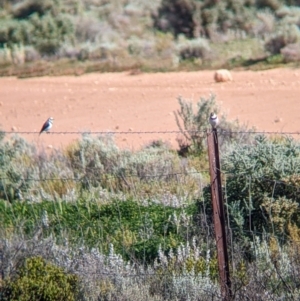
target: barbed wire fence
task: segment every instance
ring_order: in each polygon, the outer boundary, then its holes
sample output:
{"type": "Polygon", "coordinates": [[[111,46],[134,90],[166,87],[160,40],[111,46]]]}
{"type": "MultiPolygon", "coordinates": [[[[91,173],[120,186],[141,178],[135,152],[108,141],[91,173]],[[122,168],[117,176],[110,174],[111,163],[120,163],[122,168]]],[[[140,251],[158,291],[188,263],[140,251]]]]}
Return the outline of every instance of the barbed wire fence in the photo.
{"type": "MultiPolygon", "coordinates": [[[[140,134],[144,135],[153,134],[175,134],[188,133],[186,134],[193,133],[201,133],[206,134],[208,130],[181,130],[183,131],[177,130],[165,130],[159,131],[161,130],[151,131],[113,131],[109,130],[103,131],[94,131],[85,130],[81,131],[50,131],[42,135],[80,135],[84,134],[97,135],[135,135],[140,134]]],[[[230,131],[230,133],[240,134],[261,135],[283,135],[281,136],[289,135],[293,136],[296,135],[300,135],[300,131],[254,131],[248,130],[250,131],[230,131]]],[[[0,130],[4,134],[11,135],[15,134],[20,135],[26,135],[39,134],[39,131],[8,131],[0,130]]],[[[224,129],[219,132],[226,132],[224,129]]]]}
{"type": "MultiPolygon", "coordinates": [[[[2,219],[1,239],[6,239],[10,237],[13,231],[30,234],[31,238],[27,236],[28,240],[40,239],[45,241],[49,236],[62,233],[61,237],[71,237],[66,235],[69,225],[60,214],[67,208],[63,205],[70,205],[70,199],[60,200],[58,196],[53,194],[53,204],[55,214],[51,225],[51,220],[45,223],[44,212],[50,208],[36,210],[34,201],[29,203],[35,220],[21,221],[17,211],[13,212],[9,206],[2,206],[1,211],[2,219]],[[7,221],[13,217],[13,221],[7,221]]],[[[201,229],[202,241],[213,249],[213,242],[212,238],[213,230],[212,221],[209,215],[211,211],[209,203],[205,202],[203,189],[208,185],[208,179],[209,169],[201,168],[191,171],[172,172],[152,174],[133,174],[132,170],[124,168],[122,174],[112,174],[106,175],[106,182],[115,179],[126,182],[131,182],[150,180],[162,190],[167,187],[161,183],[165,180],[167,184],[173,181],[179,186],[191,177],[196,177],[199,188],[193,196],[198,193],[198,202],[201,207],[201,219],[198,225],[204,227],[201,229]]],[[[237,227],[229,218],[230,214],[227,207],[228,226],[227,233],[229,244],[232,273],[238,273],[239,267],[235,264],[236,252],[242,252],[238,257],[243,258],[248,251],[243,250],[235,243],[236,231],[242,236],[252,237],[251,243],[253,248],[261,248],[262,239],[271,240],[275,234],[264,231],[253,229],[249,221],[249,229],[237,227]]],[[[227,182],[230,177],[243,177],[250,182],[256,181],[270,184],[270,195],[274,197],[274,191],[281,185],[287,186],[299,193],[299,187],[281,179],[274,179],[267,176],[250,177],[246,171],[238,174],[227,172],[221,168],[225,201],[227,200],[227,182]]],[[[176,213],[183,218],[178,222],[181,228],[185,228],[186,246],[190,243],[195,232],[190,221],[183,220],[188,204],[183,201],[178,202],[178,195],[164,191],[159,194],[160,200],[156,201],[181,210],[176,213]],[[163,200],[164,193],[171,199],[168,203],[163,200]]],[[[119,132],[113,131],[75,132],[50,132],[49,135],[78,135],[82,134],[99,135],[125,135],[172,134],[181,134],[181,131],[133,131],[119,132]]],[[[75,177],[50,177],[35,178],[28,174],[26,178],[18,179],[21,183],[34,182],[40,183],[63,182],[74,182],[81,183],[86,175],[75,177]]],[[[87,216],[83,216],[75,215],[76,223],[71,231],[81,233],[79,241],[83,243],[89,231],[93,231],[94,226],[99,228],[100,224],[93,224],[93,219],[89,219],[91,223],[81,224],[82,220],[87,220],[87,216]]],[[[142,280],[146,283],[152,277],[157,276],[157,273],[149,270],[122,273],[122,277],[130,279],[135,278],[137,282],[142,280]]],[[[204,300],[221,300],[220,292],[217,287],[201,287],[197,289],[207,296],[204,300]]],[[[265,279],[270,277],[275,269],[278,273],[278,282],[292,293],[294,288],[282,279],[282,271],[274,264],[274,268],[266,271],[265,279]]],[[[254,131],[252,132],[235,132],[238,134],[273,135],[298,136],[300,132],[270,132],[254,131]]],[[[158,274],[162,277],[172,277],[176,279],[195,279],[196,275],[188,274],[178,274],[171,271],[158,274]]],[[[139,213],[139,221],[143,222],[144,230],[148,226],[145,220],[146,213],[141,212],[141,207],[147,206],[145,199],[151,195],[151,188],[138,207],[139,213]]],[[[294,244],[299,248],[300,239],[292,239],[283,232],[281,237],[275,237],[279,244],[287,243],[294,244]]],[[[108,277],[115,278],[121,275],[117,273],[106,272],[99,269],[89,273],[94,277],[108,277]]],[[[125,200],[119,200],[114,204],[119,216],[119,223],[124,235],[126,227],[121,218],[123,213],[119,205],[125,200]]],[[[276,300],[276,288],[268,289],[262,281],[260,285],[261,291],[267,291],[271,300],[276,300]]],[[[294,277],[299,274],[298,267],[299,258],[295,256],[288,262],[293,269],[294,277]]],[[[247,293],[235,286],[235,300],[243,300],[247,293]]],[[[133,196],[140,198],[142,194],[137,190],[146,188],[133,184],[132,189],[133,196]]],[[[4,191],[6,181],[11,181],[11,177],[0,175],[0,181],[4,191]]],[[[38,132],[2,132],[9,135],[15,134],[22,135],[38,134],[38,132]]],[[[161,226],[168,227],[172,222],[176,227],[176,221],[170,222],[170,215],[166,214],[166,222],[161,226]]],[[[94,234],[93,240],[100,239],[103,243],[103,234],[94,234]]],[[[184,201],[186,186],[179,191],[184,201]]],[[[98,168],[87,168],[90,173],[98,172],[98,168]]],[[[103,214],[100,210],[100,205],[97,204],[99,218],[103,214]]],[[[249,190],[249,200],[253,199],[252,190],[249,190]]],[[[274,220],[270,219],[271,228],[275,228],[274,220]]],[[[130,256],[126,250],[126,246],[122,246],[126,256],[130,256]]],[[[292,295],[285,300],[296,300],[292,295]]],[[[101,193],[94,198],[95,203],[97,198],[101,199],[101,193]]],[[[250,216],[253,208],[249,207],[250,216]]],[[[185,282],[186,290],[189,282],[185,282]]],[[[294,212],[300,211],[297,207],[294,212]]],[[[273,254],[269,254],[270,259],[273,254]]]]}

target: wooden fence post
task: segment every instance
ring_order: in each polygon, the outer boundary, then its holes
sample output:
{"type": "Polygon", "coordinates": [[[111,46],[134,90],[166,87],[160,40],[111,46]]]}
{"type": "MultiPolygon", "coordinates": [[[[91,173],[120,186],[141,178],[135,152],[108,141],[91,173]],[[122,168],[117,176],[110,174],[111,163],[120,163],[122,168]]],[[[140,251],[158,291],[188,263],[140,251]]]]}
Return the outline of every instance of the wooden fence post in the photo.
{"type": "Polygon", "coordinates": [[[221,178],[219,155],[218,138],[217,132],[216,128],[213,128],[212,131],[207,134],[208,149],[209,161],[210,177],[211,183],[211,197],[212,201],[215,235],[217,250],[220,283],[222,300],[224,301],[228,301],[232,299],[231,283],[229,269],[228,255],[226,235],[225,224],[225,218],[221,178]]]}

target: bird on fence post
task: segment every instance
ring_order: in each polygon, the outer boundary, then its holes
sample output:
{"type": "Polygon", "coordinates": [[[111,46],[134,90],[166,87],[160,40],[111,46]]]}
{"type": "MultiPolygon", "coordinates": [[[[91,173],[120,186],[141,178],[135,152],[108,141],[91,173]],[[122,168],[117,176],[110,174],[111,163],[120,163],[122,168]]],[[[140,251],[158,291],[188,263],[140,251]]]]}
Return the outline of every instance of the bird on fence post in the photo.
{"type": "Polygon", "coordinates": [[[39,135],[44,132],[45,132],[49,133],[48,132],[52,127],[54,118],[50,117],[50,119],[49,117],[45,123],[44,123],[40,132],[39,135]]]}
{"type": "Polygon", "coordinates": [[[219,123],[219,120],[216,114],[215,113],[211,113],[210,116],[209,121],[213,129],[216,128],[219,123]]]}

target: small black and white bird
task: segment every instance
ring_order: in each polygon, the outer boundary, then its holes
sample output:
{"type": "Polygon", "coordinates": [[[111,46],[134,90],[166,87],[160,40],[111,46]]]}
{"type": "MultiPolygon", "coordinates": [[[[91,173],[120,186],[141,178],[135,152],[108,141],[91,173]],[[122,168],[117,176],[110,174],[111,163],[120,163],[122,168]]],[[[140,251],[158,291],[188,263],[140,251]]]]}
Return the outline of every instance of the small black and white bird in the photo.
{"type": "Polygon", "coordinates": [[[52,127],[54,118],[50,117],[50,119],[49,117],[45,123],[44,123],[40,132],[39,135],[44,132],[48,132],[52,127]]]}
{"type": "Polygon", "coordinates": [[[212,128],[216,128],[219,123],[219,121],[217,115],[215,113],[211,113],[210,116],[209,121],[212,127],[212,128]]]}

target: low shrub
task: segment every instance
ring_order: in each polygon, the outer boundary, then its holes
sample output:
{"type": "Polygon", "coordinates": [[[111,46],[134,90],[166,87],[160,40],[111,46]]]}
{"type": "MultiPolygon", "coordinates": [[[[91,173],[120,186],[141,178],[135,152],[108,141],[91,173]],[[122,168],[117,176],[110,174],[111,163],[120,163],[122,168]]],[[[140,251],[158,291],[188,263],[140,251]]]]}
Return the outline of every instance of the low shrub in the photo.
{"type": "Polygon", "coordinates": [[[176,38],[179,34],[183,34],[189,38],[194,38],[194,30],[197,24],[194,19],[194,15],[196,8],[196,2],[192,0],[178,0],[174,1],[170,0],[163,0],[157,14],[154,14],[154,23],[155,27],[164,32],[172,32],[176,38]]]}
{"type": "Polygon", "coordinates": [[[10,48],[16,44],[20,44],[25,45],[30,42],[29,41],[32,29],[32,24],[27,20],[23,20],[19,21],[12,19],[3,19],[5,20],[0,20],[0,46],[4,47],[6,46],[10,48]]]}
{"type": "Polygon", "coordinates": [[[300,151],[298,143],[289,138],[286,138],[280,141],[274,141],[259,135],[251,145],[234,143],[228,152],[223,157],[222,169],[226,177],[226,195],[232,226],[236,227],[242,231],[256,231],[261,232],[265,231],[281,235],[288,234],[287,227],[289,223],[295,223],[300,226],[296,213],[298,210],[300,199],[296,191],[299,189],[299,177],[295,176],[300,173],[300,151]]]}
{"type": "Polygon", "coordinates": [[[65,273],[62,268],[60,268],[48,263],[42,257],[33,257],[25,260],[24,264],[17,270],[17,274],[9,279],[4,279],[0,288],[1,296],[1,300],[20,301],[38,300],[57,301],[75,301],[78,290],[78,277],[74,275],[65,273]]]}
{"type": "Polygon", "coordinates": [[[280,52],[283,57],[284,61],[288,63],[289,62],[293,62],[300,61],[300,43],[295,43],[297,44],[289,44],[283,48],[281,48],[280,52]]]}
{"type": "Polygon", "coordinates": [[[252,129],[248,129],[246,125],[240,125],[238,121],[231,122],[227,121],[225,114],[219,114],[220,110],[215,100],[215,95],[211,95],[207,98],[201,97],[199,102],[196,104],[197,108],[195,113],[194,110],[193,102],[189,102],[181,97],[178,98],[180,109],[175,114],[177,124],[181,133],[177,140],[181,151],[185,149],[191,153],[201,155],[206,148],[207,133],[211,128],[209,121],[209,116],[211,112],[217,113],[219,120],[218,130],[219,136],[219,143],[221,147],[226,145],[228,142],[239,141],[250,141],[251,137],[248,133],[252,129]]]}
{"type": "Polygon", "coordinates": [[[73,24],[67,15],[61,14],[55,17],[49,14],[40,17],[36,14],[30,15],[30,23],[33,27],[31,31],[30,43],[35,46],[38,51],[42,54],[47,55],[52,55],[56,53],[64,41],[72,39],[74,32],[73,24]]]}
{"type": "MultiPolygon", "coordinates": [[[[113,245],[110,245],[108,254],[104,255],[98,248],[89,248],[82,245],[71,246],[66,239],[65,245],[58,245],[53,236],[45,238],[36,236],[31,239],[25,239],[21,236],[14,236],[7,239],[0,239],[2,250],[2,258],[6,259],[0,262],[0,270],[7,280],[16,279],[20,273],[15,273],[16,278],[12,277],[14,273],[7,273],[5,267],[16,268],[15,272],[19,271],[18,263],[29,258],[44,258],[56,267],[60,267],[60,271],[68,271],[65,275],[77,275],[76,290],[76,300],[90,301],[103,300],[129,300],[138,301],[142,300],[157,301],[183,299],[184,294],[188,294],[191,301],[202,300],[212,300],[219,292],[218,283],[209,277],[215,273],[216,265],[215,257],[211,258],[209,249],[203,241],[188,243],[184,243],[172,252],[168,253],[168,260],[163,260],[166,256],[161,254],[160,259],[147,265],[136,262],[125,261],[120,255],[115,252],[113,245]],[[195,259],[198,263],[196,275],[192,266],[195,259]],[[186,261],[188,268],[183,268],[186,261]]],[[[204,239],[208,243],[208,236],[204,239]]]]}
{"type": "Polygon", "coordinates": [[[48,12],[54,9],[55,5],[55,1],[53,0],[47,0],[39,2],[38,1],[30,0],[26,0],[20,2],[13,6],[12,12],[14,17],[18,19],[24,19],[28,18],[32,14],[36,13],[40,16],[44,15],[48,12]]]}
{"type": "Polygon", "coordinates": [[[281,27],[273,34],[271,36],[266,42],[265,45],[266,50],[270,52],[272,54],[279,54],[281,50],[285,47],[290,44],[294,44],[300,42],[300,31],[297,25],[293,24],[291,25],[286,25],[281,27]]]}
{"type": "Polygon", "coordinates": [[[211,50],[209,44],[208,40],[207,40],[203,38],[199,38],[190,40],[187,40],[183,38],[182,38],[178,40],[177,45],[177,49],[179,57],[183,60],[187,59],[191,59],[198,58],[205,59],[208,57],[211,50]]]}
{"type": "Polygon", "coordinates": [[[12,201],[16,199],[21,199],[24,197],[22,195],[35,185],[34,182],[30,181],[30,178],[35,174],[33,164],[35,149],[32,145],[30,145],[23,139],[16,136],[6,141],[3,134],[0,141],[0,164],[1,168],[0,187],[0,197],[7,200],[12,201]]]}
{"type": "Polygon", "coordinates": [[[77,141],[66,150],[62,151],[58,150],[47,154],[44,150],[39,152],[34,147],[18,136],[13,136],[8,139],[0,139],[0,164],[1,168],[0,187],[0,198],[10,201],[23,200],[34,202],[45,200],[74,200],[81,198],[92,200],[103,198],[103,203],[116,197],[120,199],[130,196],[141,200],[148,199],[150,195],[157,203],[171,204],[178,206],[188,203],[199,194],[199,186],[204,180],[200,173],[195,169],[194,162],[186,159],[183,161],[166,143],[154,142],[135,152],[118,148],[112,136],[93,137],[85,134],[82,139],[77,141]]]}
{"type": "Polygon", "coordinates": [[[117,147],[112,136],[101,136],[94,138],[88,135],[84,135],[82,140],[68,149],[67,154],[69,158],[76,178],[81,179],[82,187],[100,187],[111,190],[116,191],[120,190],[126,192],[135,190],[140,185],[151,183],[165,182],[170,183],[172,179],[172,174],[181,171],[179,165],[179,159],[174,152],[170,150],[164,145],[147,147],[135,152],[131,152],[127,150],[122,150],[117,147]]]}

